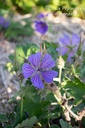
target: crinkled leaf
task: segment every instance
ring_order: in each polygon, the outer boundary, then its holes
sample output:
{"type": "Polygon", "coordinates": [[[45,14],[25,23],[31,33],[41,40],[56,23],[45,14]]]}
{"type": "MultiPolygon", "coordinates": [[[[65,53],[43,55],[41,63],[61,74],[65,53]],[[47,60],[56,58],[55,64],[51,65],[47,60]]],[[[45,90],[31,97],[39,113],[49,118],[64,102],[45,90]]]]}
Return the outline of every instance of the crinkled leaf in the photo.
{"type": "Polygon", "coordinates": [[[61,119],[60,122],[61,127],[64,128],[72,128],[68,123],[61,119]]]}
{"type": "MultiPolygon", "coordinates": [[[[25,58],[29,58],[27,57],[32,54],[37,52],[38,50],[38,46],[36,44],[32,44],[28,43],[30,44],[21,45],[17,45],[15,51],[16,49],[16,58],[18,63],[23,63],[25,58]]],[[[9,57],[13,62],[15,58],[14,59],[14,54],[11,54],[9,57]]]]}
{"type": "Polygon", "coordinates": [[[45,45],[47,52],[47,53],[51,54],[54,59],[58,59],[57,58],[58,55],[56,49],[57,48],[57,44],[56,44],[52,42],[44,42],[43,45],[45,44],[45,45]]]}
{"type": "Polygon", "coordinates": [[[82,82],[79,78],[75,76],[73,80],[72,81],[68,79],[67,78],[66,83],[64,87],[64,88],[69,90],[70,95],[75,98],[74,103],[75,104],[77,105],[79,103],[84,99],[85,93],[85,83],[82,82]]]}
{"type": "Polygon", "coordinates": [[[34,115],[33,118],[32,116],[30,120],[28,119],[24,120],[21,124],[19,124],[14,128],[23,128],[27,127],[28,128],[32,128],[35,123],[36,125],[37,119],[36,115],[35,117],[34,115]]]}

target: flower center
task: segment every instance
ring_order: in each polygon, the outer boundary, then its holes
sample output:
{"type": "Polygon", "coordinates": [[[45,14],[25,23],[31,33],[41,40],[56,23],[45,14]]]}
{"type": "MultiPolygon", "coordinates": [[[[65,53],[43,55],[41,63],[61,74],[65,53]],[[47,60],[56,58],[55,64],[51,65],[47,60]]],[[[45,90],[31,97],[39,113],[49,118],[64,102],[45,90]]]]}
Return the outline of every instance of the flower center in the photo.
{"type": "Polygon", "coordinates": [[[45,26],[44,22],[43,24],[42,22],[41,27],[44,28],[45,26]]]}
{"type": "Polygon", "coordinates": [[[37,71],[42,71],[42,68],[40,66],[37,71]]]}

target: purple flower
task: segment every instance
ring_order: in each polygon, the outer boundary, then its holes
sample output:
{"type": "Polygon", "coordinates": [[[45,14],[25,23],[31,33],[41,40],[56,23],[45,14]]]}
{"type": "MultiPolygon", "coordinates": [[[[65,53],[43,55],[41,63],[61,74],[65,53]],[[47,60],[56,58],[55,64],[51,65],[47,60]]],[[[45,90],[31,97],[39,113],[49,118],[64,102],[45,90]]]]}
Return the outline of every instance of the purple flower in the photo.
{"type": "Polygon", "coordinates": [[[3,27],[5,28],[5,29],[9,27],[10,23],[10,22],[5,20],[4,23],[3,27]]]}
{"type": "Polygon", "coordinates": [[[68,62],[71,62],[72,60],[72,58],[75,54],[78,48],[80,41],[80,37],[76,34],[72,34],[72,39],[70,39],[70,37],[66,35],[64,35],[64,37],[59,39],[59,40],[62,44],[63,46],[56,49],[62,56],[66,54],[68,54],[68,62]]]}
{"type": "Polygon", "coordinates": [[[50,14],[53,12],[51,12],[45,15],[42,13],[39,14],[35,17],[39,19],[44,18],[50,14]]]}
{"type": "Polygon", "coordinates": [[[36,17],[39,19],[44,18],[45,15],[42,13],[38,14],[36,17]]]}
{"type": "Polygon", "coordinates": [[[10,22],[5,19],[4,17],[0,16],[0,26],[3,28],[7,28],[9,26],[10,22]]]}
{"type": "Polygon", "coordinates": [[[36,31],[37,31],[41,34],[45,34],[47,32],[48,28],[47,24],[45,22],[41,21],[36,21],[35,23],[35,27],[36,31]]]}
{"type": "Polygon", "coordinates": [[[59,74],[55,71],[53,70],[49,70],[55,66],[55,61],[52,59],[51,55],[47,54],[46,54],[42,57],[41,53],[39,52],[35,53],[37,54],[33,54],[28,57],[28,59],[29,63],[24,63],[22,68],[22,72],[25,78],[27,78],[31,77],[31,81],[34,86],[40,89],[44,88],[43,80],[44,81],[46,81],[48,83],[52,82],[54,77],[55,77],[59,74]]]}

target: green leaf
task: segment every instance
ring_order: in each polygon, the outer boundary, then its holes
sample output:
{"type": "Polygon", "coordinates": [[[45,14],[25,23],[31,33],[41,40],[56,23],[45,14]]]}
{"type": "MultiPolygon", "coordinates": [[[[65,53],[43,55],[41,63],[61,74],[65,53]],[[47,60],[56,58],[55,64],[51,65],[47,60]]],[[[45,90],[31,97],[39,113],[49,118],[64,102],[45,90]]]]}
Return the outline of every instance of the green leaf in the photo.
{"type": "Polygon", "coordinates": [[[18,109],[16,114],[15,119],[13,123],[13,128],[15,128],[16,125],[17,127],[17,124],[21,122],[20,115],[20,111],[19,113],[20,109],[20,107],[18,105],[19,108],[15,108],[18,109]]]}
{"type": "Polygon", "coordinates": [[[54,93],[49,92],[46,96],[46,99],[52,102],[56,102],[56,100],[53,94],[54,93]]]}
{"type": "Polygon", "coordinates": [[[72,81],[68,79],[67,78],[66,83],[64,87],[66,89],[68,89],[68,91],[70,94],[70,96],[75,98],[74,103],[76,105],[80,103],[84,98],[83,98],[85,95],[85,83],[82,82],[78,77],[74,76],[74,79],[72,81]]]}
{"type": "Polygon", "coordinates": [[[38,46],[34,44],[27,44],[23,45],[17,45],[16,48],[16,56],[17,60],[19,63],[23,63],[25,58],[28,58],[28,56],[37,52],[38,50],[38,46]]]}
{"type": "Polygon", "coordinates": [[[56,60],[58,55],[56,50],[57,46],[58,45],[52,42],[44,42],[43,41],[43,46],[44,44],[45,43],[46,49],[48,53],[52,55],[52,57],[56,60]]]}
{"type": "Polygon", "coordinates": [[[28,43],[30,44],[21,45],[17,45],[15,49],[15,53],[10,55],[9,58],[10,58],[12,62],[10,63],[11,64],[7,63],[6,67],[8,70],[8,72],[9,70],[12,74],[14,70],[15,71],[21,70],[22,65],[24,62],[25,61],[29,61],[27,60],[30,55],[33,54],[35,54],[38,50],[39,52],[39,49],[37,45],[36,44],[32,44],[28,43]]]}
{"type": "Polygon", "coordinates": [[[4,128],[13,128],[13,126],[9,125],[4,128]]]}
{"type": "Polygon", "coordinates": [[[24,102],[24,110],[29,113],[30,116],[36,115],[37,117],[41,116],[42,112],[41,104],[38,102],[37,103],[28,98],[25,97],[24,102]]]}
{"type": "Polygon", "coordinates": [[[4,114],[0,114],[0,122],[4,122],[8,121],[8,120],[4,114]]]}
{"type": "Polygon", "coordinates": [[[38,117],[35,116],[31,117],[30,121],[29,119],[24,120],[21,124],[19,124],[14,128],[23,128],[27,127],[28,128],[32,128],[34,124],[38,123],[37,122],[37,118],[38,117]]]}
{"type": "Polygon", "coordinates": [[[48,128],[60,128],[56,125],[53,125],[48,128]]]}
{"type": "Polygon", "coordinates": [[[28,20],[24,20],[22,21],[26,24],[24,25],[23,25],[19,22],[12,21],[10,22],[10,26],[9,26],[7,30],[6,28],[5,36],[7,39],[16,41],[21,42],[23,41],[23,37],[27,36],[27,37],[32,35],[33,31],[33,28],[31,26],[31,22],[28,21],[28,20]]]}
{"type": "Polygon", "coordinates": [[[68,123],[61,119],[60,122],[60,123],[62,127],[63,128],[72,128],[68,123]]]}
{"type": "Polygon", "coordinates": [[[31,128],[36,122],[37,124],[37,118],[38,117],[34,116],[30,119],[29,123],[29,127],[31,128]]]}
{"type": "Polygon", "coordinates": [[[85,99],[83,100],[82,101],[82,102],[76,106],[72,108],[72,110],[74,113],[78,113],[79,110],[79,112],[82,111],[85,107],[85,99]]]}

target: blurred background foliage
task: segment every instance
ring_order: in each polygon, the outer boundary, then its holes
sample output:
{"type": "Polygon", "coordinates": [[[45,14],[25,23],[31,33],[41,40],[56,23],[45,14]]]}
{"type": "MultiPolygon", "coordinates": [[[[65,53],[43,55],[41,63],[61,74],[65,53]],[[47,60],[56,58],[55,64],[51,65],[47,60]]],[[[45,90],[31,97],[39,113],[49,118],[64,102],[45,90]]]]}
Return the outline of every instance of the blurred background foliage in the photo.
{"type": "Polygon", "coordinates": [[[0,0],[0,16],[3,16],[10,21],[10,25],[9,28],[4,31],[4,35],[7,39],[12,41],[16,41],[20,42],[22,40],[21,37],[28,37],[32,35],[33,33],[33,29],[31,25],[32,21],[33,17],[35,18],[35,16],[41,12],[47,12],[45,13],[53,12],[52,14],[55,16],[57,16],[61,14],[62,13],[66,15],[68,17],[78,17],[82,19],[85,19],[85,0],[0,0]],[[27,14],[32,14],[32,19],[30,16],[28,19],[28,17],[24,19],[20,22],[14,21],[14,16],[18,19],[20,15],[24,15],[27,14]],[[22,22],[26,23],[23,25],[21,22],[22,22]]]}
{"type": "Polygon", "coordinates": [[[56,10],[56,12],[59,11],[63,13],[67,13],[67,16],[75,16],[79,17],[83,19],[85,18],[85,8],[84,10],[85,4],[85,0],[0,0],[0,14],[5,14],[10,13],[12,16],[12,13],[17,13],[17,12],[21,14],[25,14],[29,13],[36,14],[43,11],[52,11],[56,10]]]}

